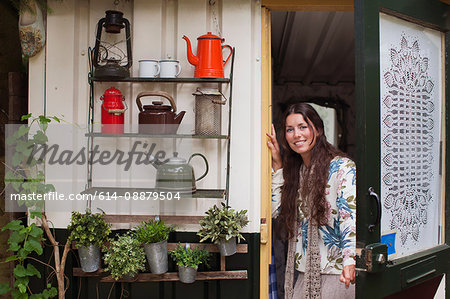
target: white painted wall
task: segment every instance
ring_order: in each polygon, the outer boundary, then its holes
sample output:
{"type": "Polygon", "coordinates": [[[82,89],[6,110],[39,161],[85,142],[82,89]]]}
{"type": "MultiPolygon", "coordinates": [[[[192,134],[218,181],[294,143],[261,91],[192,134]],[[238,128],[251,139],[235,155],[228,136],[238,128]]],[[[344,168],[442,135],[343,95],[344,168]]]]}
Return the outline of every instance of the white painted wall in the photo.
{"type": "MultiPolygon", "coordinates": [[[[217,35],[219,27],[226,44],[236,47],[234,71],[231,152],[230,206],[236,209],[247,209],[251,220],[246,232],[259,232],[260,204],[260,110],[260,2],[253,0],[217,0],[214,8],[210,6],[208,0],[145,0],[121,1],[116,8],[111,0],[66,0],[49,2],[54,12],[47,17],[47,43],[44,51],[30,60],[30,111],[35,115],[43,114],[61,116],[68,123],[85,128],[87,123],[89,87],[88,82],[88,60],[87,49],[94,46],[97,23],[107,9],[119,9],[131,23],[133,64],[132,75],[137,76],[139,59],[179,59],[182,66],[181,77],[193,77],[194,67],[187,62],[186,45],[181,36],[188,35],[196,52],[197,37],[211,31],[217,35]]],[[[100,123],[100,97],[107,88],[114,86],[120,90],[126,98],[128,109],[124,118],[127,124],[137,124],[138,114],[135,98],[139,92],[149,90],[162,90],[170,93],[175,98],[179,111],[183,110],[187,112],[183,122],[187,130],[194,130],[193,93],[198,84],[110,83],[97,83],[95,89],[95,120],[100,123]]],[[[197,199],[172,204],[157,202],[148,203],[118,202],[93,202],[92,208],[100,207],[109,213],[124,214],[156,214],[201,215],[211,206],[219,201],[215,199],[197,199]]],[[[226,169],[226,143],[222,141],[200,141],[192,141],[192,150],[204,153],[209,159],[211,170],[207,177],[197,183],[197,188],[224,188],[226,169]]],[[[155,169],[136,167],[129,172],[122,172],[116,167],[98,168],[94,166],[94,183],[108,176],[121,181],[110,180],[106,183],[112,186],[116,183],[121,186],[153,187],[155,169]]],[[[86,166],[64,168],[48,164],[46,170],[48,182],[54,184],[58,192],[77,194],[86,187],[86,166]]],[[[70,220],[70,210],[84,211],[85,204],[80,202],[64,202],[64,212],[49,212],[49,216],[55,227],[65,228],[70,220]]],[[[100,141],[104,146],[126,150],[133,141],[123,139],[117,140],[100,141]]],[[[85,140],[66,137],[63,142],[70,148],[79,148],[85,146],[85,140]]],[[[223,109],[222,127],[225,134],[227,123],[227,109],[223,109]]],[[[224,85],[223,93],[229,95],[229,86],[224,85]]],[[[227,77],[230,71],[230,62],[224,70],[227,77]]],[[[203,167],[199,162],[194,164],[195,169],[203,167]]]]}

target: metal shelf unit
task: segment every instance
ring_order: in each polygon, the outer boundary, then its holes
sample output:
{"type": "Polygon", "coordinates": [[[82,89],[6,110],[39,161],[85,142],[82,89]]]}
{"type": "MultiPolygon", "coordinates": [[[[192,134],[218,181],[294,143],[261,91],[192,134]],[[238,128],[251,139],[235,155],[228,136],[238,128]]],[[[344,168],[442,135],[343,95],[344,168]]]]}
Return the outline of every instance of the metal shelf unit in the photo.
{"type": "MultiPolygon", "coordinates": [[[[94,145],[94,138],[167,138],[176,139],[180,138],[203,139],[211,139],[224,140],[227,142],[226,173],[226,184],[225,189],[208,189],[198,190],[194,193],[188,195],[187,197],[196,198],[224,198],[228,205],[229,199],[229,187],[230,165],[231,122],[233,82],[233,75],[235,52],[235,48],[233,48],[231,63],[231,68],[229,78],[140,78],[136,77],[122,78],[99,78],[93,76],[93,64],[90,60],[90,72],[88,78],[90,90],[89,96],[88,133],[86,134],[87,140],[87,147],[92,153],[94,145]],[[187,83],[191,84],[200,83],[216,83],[220,86],[223,84],[229,84],[228,111],[228,128],[227,135],[208,136],[184,134],[164,135],[156,135],[132,133],[116,134],[103,134],[99,132],[94,132],[94,86],[95,82],[115,82],[144,83],[159,83],[180,84],[187,83]]],[[[150,188],[114,188],[97,186],[93,186],[92,177],[93,168],[91,163],[87,163],[87,189],[81,193],[90,194],[98,194],[98,192],[117,192],[123,195],[127,192],[153,192],[157,190],[150,188]]],[[[91,202],[89,199],[88,204],[90,208],[91,202]]]]}

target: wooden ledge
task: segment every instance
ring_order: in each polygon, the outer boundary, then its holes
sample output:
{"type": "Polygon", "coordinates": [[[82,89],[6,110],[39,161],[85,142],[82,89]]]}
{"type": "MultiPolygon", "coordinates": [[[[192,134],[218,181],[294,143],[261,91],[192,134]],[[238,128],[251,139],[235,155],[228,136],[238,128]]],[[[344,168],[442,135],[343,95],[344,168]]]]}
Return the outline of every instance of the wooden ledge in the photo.
{"type": "MultiPolygon", "coordinates": [[[[168,272],[163,274],[143,273],[139,273],[136,278],[130,280],[124,279],[115,280],[111,275],[108,275],[100,278],[100,282],[146,282],[169,281],[179,281],[178,272],[168,272]]],[[[197,272],[196,280],[219,280],[242,279],[248,279],[248,270],[232,270],[230,271],[213,271],[197,272]]],[[[83,272],[80,268],[73,268],[73,276],[82,277],[98,277],[107,274],[103,269],[90,273],[83,272]]]]}
{"type": "MultiPolygon", "coordinates": [[[[200,243],[189,243],[191,248],[195,248],[197,247],[202,249],[206,249],[208,251],[212,253],[217,253],[219,252],[219,248],[216,244],[200,243]]],[[[248,253],[248,244],[237,244],[236,249],[236,253],[248,253]]],[[[186,243],[168,243],[167,248],[168,246],[168,251],[170,251],[175,250],[178,246],[178,244],[181,244],[184,248],[186,245],[186,243]]],[[[75,242],[72,242],[72,249],[76,250],[77,249],[76,244],[75,242]]],[[[106,246],[109,246],[109,243],[107,243],[106,246]]]]}

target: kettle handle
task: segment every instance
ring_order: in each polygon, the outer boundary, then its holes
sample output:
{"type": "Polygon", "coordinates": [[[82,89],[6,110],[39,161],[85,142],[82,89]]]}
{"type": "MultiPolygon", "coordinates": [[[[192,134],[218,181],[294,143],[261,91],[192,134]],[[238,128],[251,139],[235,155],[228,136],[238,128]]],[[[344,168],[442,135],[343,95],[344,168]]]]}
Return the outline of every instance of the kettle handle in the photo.
{"type": "Polygon", "coordinates": [[[195,153],[191,155],[188,161],[188,164],[194,156],[201,156],[205,162],[206,169],[203,175],[196,179],[195,181],[198,181],[206,176],[209,170],[209,165],[205,156],[199,153],[195,153]]]}
{"type": "Polygon", "coordinates": [[[145,92],[142,92],[137,95],[136,102],[139,109],[142,113],[143,109],[142,104],[140,98],[146,96],[160,96],[165,98],[169,100],[173,109],[173,112],[176,112],[177,108],[173,98],[167,93],[162,91],[149,91],[145,92]]]}
{"type": "Polygon", "coordinates": [[[224,67],[228,61],[233,53],[233,48],[229,45],[224,45],[223,44],[222,49],[226,47],[230,49],[230,53],[227,58],[223,64],[224,67]]]}

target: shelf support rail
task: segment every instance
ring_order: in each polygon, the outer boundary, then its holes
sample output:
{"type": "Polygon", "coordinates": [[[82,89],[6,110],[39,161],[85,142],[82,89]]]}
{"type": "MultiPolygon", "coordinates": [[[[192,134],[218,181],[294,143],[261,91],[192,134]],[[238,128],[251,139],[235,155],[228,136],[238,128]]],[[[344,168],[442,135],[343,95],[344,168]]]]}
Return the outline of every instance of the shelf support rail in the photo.
{"type": "Polygon", "coordinates": [[[236,51],[235,47],[233,47],[233,51],[231,63],[230,78],[230,92],[229,99],[228,128],[228,133],[227,154],[226,182],[225,195],[226,204],[228,207],[229,203],[229,191],[230,169],[230,159],[231,139],[231,135],[232,113],[232,103],[233,81],[233,75],[234,67],[235,51],[236,51]]]}

